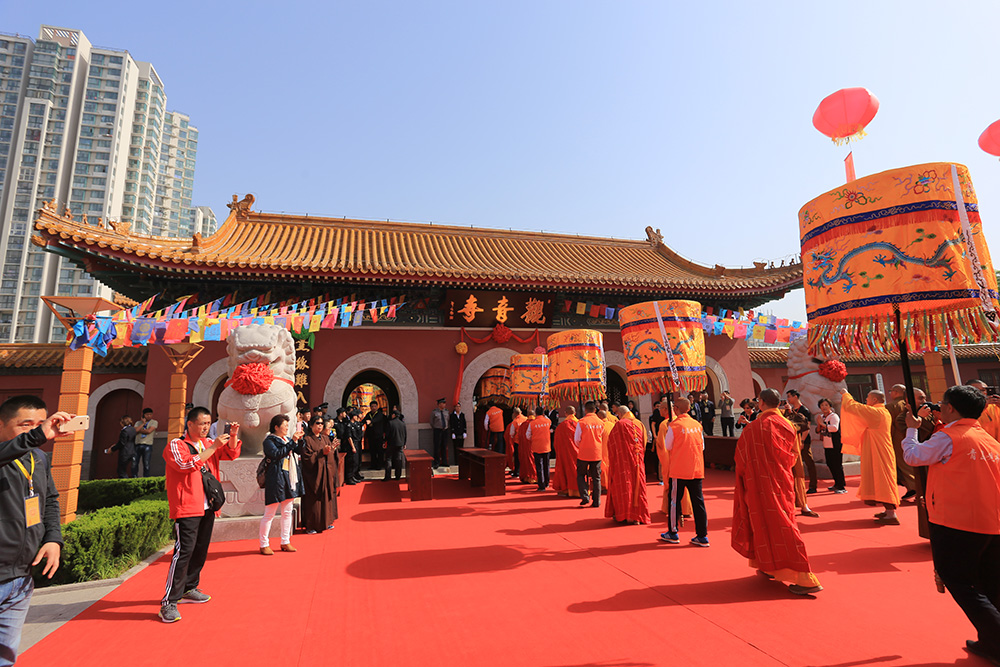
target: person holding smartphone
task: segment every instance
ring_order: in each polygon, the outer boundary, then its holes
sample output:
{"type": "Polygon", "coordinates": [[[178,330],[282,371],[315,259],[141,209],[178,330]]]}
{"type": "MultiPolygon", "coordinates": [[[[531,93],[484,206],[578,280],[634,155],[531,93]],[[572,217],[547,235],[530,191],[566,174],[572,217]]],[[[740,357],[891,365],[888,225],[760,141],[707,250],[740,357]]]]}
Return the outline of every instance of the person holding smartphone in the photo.
{"type": "Polygon", "coordinates": [[[68,431],[63,428],[75,417],[60,411],[48,417],[46,405],[40,398],[28,395],[13,396],[0,406],[0,517],[4,517],[0,524],[0,663],[13,664],[17,656],[21,632],[34,587],[30,568],[44,561],[43,575],[51,579],[59,566],[62,541],[58,495],[52,478],[50,459],[40,448],[68,431]]]}
{"type": "Polygon", "coordinates": [[[167,492],[170,516],[174,521],[172,533],[175,541],[166,587],[158,615],[163,622],[172,623],[182,620],[177,608],[178,603],[206,603],[212,597],[199,589],[201,571],[205,564],[214,526],[216,513],[210,508],[205,494],[202,467],[218,478],[220,460],[234,460],[240,456],[241,443],[238,437],[239,423],[230,423],[228,433],[221,434],[213,441],[206,437],[212,422],[210,410],[203,407],[194,407],[187,413],[185,430],[181,437],[173,439],[163,451],[166,467],[165,487],[167,492]]]}

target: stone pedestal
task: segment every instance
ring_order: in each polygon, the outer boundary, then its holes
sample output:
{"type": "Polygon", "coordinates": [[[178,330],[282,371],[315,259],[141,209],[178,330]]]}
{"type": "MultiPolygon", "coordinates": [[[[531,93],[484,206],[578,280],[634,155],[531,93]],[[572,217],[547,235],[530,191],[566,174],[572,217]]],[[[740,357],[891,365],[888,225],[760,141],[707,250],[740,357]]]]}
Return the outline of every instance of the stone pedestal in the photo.
{"type": "Polygon", "coordinates": [[[257,485],[256,472],[261,456],[239,458],[233,461],[220,461],[220,481],[226,494],[226,502],[221,511],[222,517],[262,516],[264,512],[264,490],[257,485]]]}

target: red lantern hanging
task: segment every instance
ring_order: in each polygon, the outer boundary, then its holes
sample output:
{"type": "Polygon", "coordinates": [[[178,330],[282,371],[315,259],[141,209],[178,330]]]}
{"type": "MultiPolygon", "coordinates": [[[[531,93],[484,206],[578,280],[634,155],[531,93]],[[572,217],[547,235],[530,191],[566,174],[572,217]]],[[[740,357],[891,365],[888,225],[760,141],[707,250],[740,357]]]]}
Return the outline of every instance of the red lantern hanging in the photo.
{"type": "Polygon", "coordinates": [[[979,138],[978,144],[981,149],[989,154],[1000,157],[1000,120],[997,120],[986,128],[979,138]]]}
{"type": "Polygon", "coordinates": [[[879,101],[870,91],[862,87],[841,89],[823,99],[814,113],[813,124],[816,129],[833,140],[838,145],[862,138],[865,134],[865,128],[875,116],[879,108],[879,101]]]}

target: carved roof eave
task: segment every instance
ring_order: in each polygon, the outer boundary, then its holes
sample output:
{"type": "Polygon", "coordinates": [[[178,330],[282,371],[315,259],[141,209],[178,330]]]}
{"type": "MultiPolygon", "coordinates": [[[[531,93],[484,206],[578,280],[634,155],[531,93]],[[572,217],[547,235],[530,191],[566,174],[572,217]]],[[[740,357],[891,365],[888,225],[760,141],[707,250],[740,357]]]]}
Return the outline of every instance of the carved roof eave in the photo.
{"type": "Polygon", "coordinates": [[[206,239],[195,238],[189,245],[185,240],[131,235],[126,226],[99,227],[59,215],[47,206],[40,210],[34,227],[42,234],[32,240],[38,245],[59,247],[153,273],[214,276],[223,279],[228,276],[346,281],[464,285],[516,285],[585,291],[646,291],[671,295],[685,294],[691,297],[723,298],[727,296],[780,294],[802,285],[801,264],[770,268],[759,265],[752,269],[711,268],[686,260],[661,242],[663,238],[647,229],[648,241],[608,239],[561,234],[421,224],[322,218],[259,213],[249,210],[250,196],[235,205],[216,233],[206,239]],[[512,241],[535,241],[571,248],[575,245],[592,250],[597,247],[611,251],[618,247],[622,257],[638,257],[652,251],[688,275],[681,277],[616,273],[579,275],[574,271],[560,270],[525,272],[506,266],[481,265],[452,268],[409,266],[386,270],[351,256],[349,263],[327,260],[319,267],[316,260],[300,263],[296,260],[266,263],[251,257],[226,257],[217,252],[237,234],[252,235],[246,228],[259,223],[295,226],[295,233],[310,234],[316,229],[356,230],[373,228],[403,233],[408,244],[420,234],[494,240],[501,245],[512,241]]]}

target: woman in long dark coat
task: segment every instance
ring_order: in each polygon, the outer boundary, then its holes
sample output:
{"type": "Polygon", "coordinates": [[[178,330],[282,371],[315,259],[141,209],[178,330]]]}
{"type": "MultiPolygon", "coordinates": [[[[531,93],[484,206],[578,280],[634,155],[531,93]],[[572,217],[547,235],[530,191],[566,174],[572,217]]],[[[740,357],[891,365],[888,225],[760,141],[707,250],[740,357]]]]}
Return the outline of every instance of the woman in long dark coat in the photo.
{"type": "Polygon", "coordinates": [[[314,417],[310,423],[310,431],[305,434],[303,448],[301,453],[303,484],[302,510],[307,533],[313,534],[333,527],[334,520],[338,518],[337,498],[336,491],[338,471],[337,449],[325,431],[323,417],[314,417]]]}
{"type": "Polygon", "coordinates": [[[301,495],[301,481],[293,485],[290,473],[296,465],[293,453],[301,453],[303,436],[296,423],[296,431],[289,437],[289,419],[287,415],[276,415],[270,422],[270,432],[263,442],[264,455],[267,461],[265,472],[265,511],[260,523],[259,533],[260,551],[262,555],[275,555],[269,544],[269,535],[275,515],[281,513],[281,551],[292,552],[298,550],[289,543],[292,531],[293,499],[301,495]]]}

